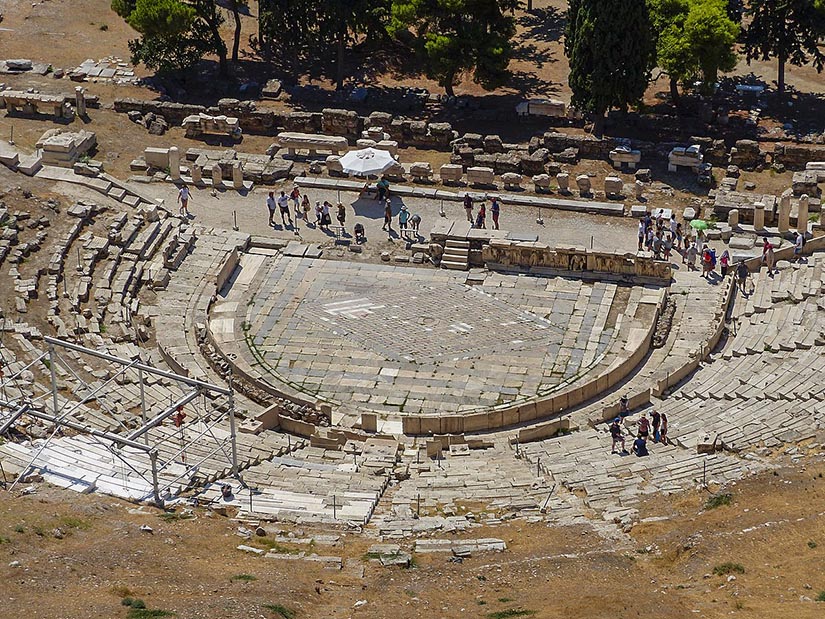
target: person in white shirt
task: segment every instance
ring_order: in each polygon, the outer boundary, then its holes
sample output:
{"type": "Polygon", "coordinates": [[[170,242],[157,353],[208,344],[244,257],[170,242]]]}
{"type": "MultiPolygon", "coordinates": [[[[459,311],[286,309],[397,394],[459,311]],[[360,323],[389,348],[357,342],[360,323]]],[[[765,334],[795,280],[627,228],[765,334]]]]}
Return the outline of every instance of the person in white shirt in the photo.
{"type": "Polygon", "coordinates": [[[188,208],[188,204],[190,197],[190,191],[187,185],[184,184],[179,190],[177,200],[180,206],[179,209],[179,215],[188,217],[189,213],[188,208]]]}
{"type": "Polygon", "coordinates": [[[281,191],[277,201],[279,207],[283,225],[286,226],[287,220],[288,219],[290,225],[292,225],[292,221],[291,216],[289,210],[289,199],[286,195],[284,191],[281,191]]]}

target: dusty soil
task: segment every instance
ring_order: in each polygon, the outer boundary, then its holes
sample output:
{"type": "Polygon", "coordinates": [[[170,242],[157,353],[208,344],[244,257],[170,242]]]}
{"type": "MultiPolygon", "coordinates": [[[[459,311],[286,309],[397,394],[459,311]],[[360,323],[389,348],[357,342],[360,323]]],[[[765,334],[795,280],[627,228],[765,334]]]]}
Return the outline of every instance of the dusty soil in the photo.
{"type": "MultiPolygon", "coordinates": [[[[41,484],[33,484],[34,495],[0,492],[0,576],[3,580],[4,614],[37,617],[127,617],[122,597],[140,597],[150,609],[171,611],[178,617],[278,617],[263,605],[279,604],[295,612],[295,618],[348,617],[501,617],[493,613],[520,609],[537,618],[631,618],[654,612],[660,617],[821,617],[825,603],[814,601],[825,587],[825,519],[821,509],[825,486],[823,457],[819,454],[793,465],[785,459],[779,469],[724,488],[733,497],[730,505],[704,510],[709,491],[701,490],[673,497],[652,497],[641,506],[647,522],[636,525],[624,541],[607,541],[586,528],[555,528],[515,520],[495,528],[476,530],[464,537],[496,536],[508,541],[508,551],[480,554],[457,564],[440,555],[416,555],[414,568],[383,568],[364,556],[373,538],[343,531],[338,546],[316,546],[314,552],[346,558],[344,570],[329,570],[313,563],[271,560],[238,551],[237,522],[198,507],[190,520],[104,497],[76,495],[41,484]],[[714,567],[736,563],[730,575],[713,574],[714,567]],[[140,532],[141,525],[151,526],[152,533],[140,532]],[[54,529],[60,529],[65,537],[56,539],[54,529]]],[[[272,538],[255,538],[249,544],[266,547],[272,538]]],[[[282,544],[281,552],[298,549],[298,545],[282,544]]],[[[297,536],[313,534],[311,530],[294,530],[297,536]]]]}

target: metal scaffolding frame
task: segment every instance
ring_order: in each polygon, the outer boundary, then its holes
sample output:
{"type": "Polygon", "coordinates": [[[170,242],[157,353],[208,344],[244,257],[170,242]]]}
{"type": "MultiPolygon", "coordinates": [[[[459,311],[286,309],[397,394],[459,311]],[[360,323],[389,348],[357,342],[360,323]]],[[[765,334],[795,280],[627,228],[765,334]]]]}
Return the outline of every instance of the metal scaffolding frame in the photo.
{"type": "Polygon", "coordinates": [[[54,428],[11,485],[10,490],[32,470],[38,468],[37,461],[53,440],[67,430],[86,436],[104,447],[123,464],[125,487],[127,467],[150,485],[153,491],[139,500],[151,500],[163,506],[163,498],[181,478],[195,475],[204,462],[217,455],[225,457],[233,477],[239,477],[234,398],[231,379],[227,388],[153,367],[136,360],[129,360],[51,337],[44,337],[48,349],[9,377],[0,374],[0,435],[8,432],[21,417],[26,416],[53,424],[54,428]],[[136,429],[119,433],[96,429],[71,418],[71,414],[94,398],[105,411],[111,410],[105,405],[106,389],[129,373],[135,373],[139,384],[141,423],[136,429]],[[42,396],[7,398],[7,387],[14,387],[21,374],[40,361],[49,367],[50,391],[42,396]],[[105,381],[93,388],[81,378],[63,356],[64,350],[111,363],[117,369],[105,381]],[[208,398],[214,403],[210,412],[194,419],[198,425],[193,436],[187,438],[185,432],[164,434],[152,431],[187,405],[197,406],[199,398],[205,412],[208,398]],[[175,384],[185,393],[167,405],[147,403],[145,388],[148,375],[175,384]],[[56,369],[58,364],[84,386],[83,396],[75,401],[64,400],[61,404],[56,369]],[[134,466],[123,452],[127,447],[149,457],[151,472],[150,477],[134,466]],[[193,463],[186,463],[185,453],[195,444],[202,445],[205,439],[211,443],[206,453],[193,463]],[[229,435],[220,439],[213,430],[227,419],[229,424],[229,435]],[[161,446],[175,441],[172,457],[161,459],[161,446]],[[177,473],[171,468],[175,465],[184,465],[184,473],[177,473]],[[225,411],[215,403],[224,399],[226,403],[225,411]],[[50,406],[42,400],[51,393],[50,406]]]}

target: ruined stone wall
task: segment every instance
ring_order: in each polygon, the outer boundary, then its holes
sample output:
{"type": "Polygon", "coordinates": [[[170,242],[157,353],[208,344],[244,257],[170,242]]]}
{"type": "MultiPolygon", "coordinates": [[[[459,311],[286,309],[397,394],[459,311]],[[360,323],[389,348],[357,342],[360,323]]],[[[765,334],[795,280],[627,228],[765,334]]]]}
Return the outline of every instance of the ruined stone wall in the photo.
{"type": "Polygon", "coordinates": [[[627,254],[619,254],[586,250],[582,248],[552,248],[541,243],[518,242],[494,239],[482,249],[482,259],[485,264],[492,267],[499,266],[523,269],[546,269],[571,272],[581,276],[589,272],[594,275],[603,274],[624,278],[640,278],[660,280],[665,283],[671,280],[671,270],[668,262],[627,254]]]}

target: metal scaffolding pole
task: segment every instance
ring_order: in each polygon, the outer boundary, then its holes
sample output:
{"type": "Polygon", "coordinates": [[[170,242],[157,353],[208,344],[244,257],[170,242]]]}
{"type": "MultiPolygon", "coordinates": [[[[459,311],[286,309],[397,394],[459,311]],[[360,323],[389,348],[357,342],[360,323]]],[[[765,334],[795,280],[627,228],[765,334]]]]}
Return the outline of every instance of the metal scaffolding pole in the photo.
{"type": "Polygon", "coordinates": [[[131,441],[149,432],[153,428],[160,424],[162,421],[176,412],[178,408],[187,404],[199,396],[201,389],[195,389],[177,400],[152,419],[127,436],[131,441]]]}
{"type": "Polygon", "coordinates": [[[239,473],[238,458],[236,440],[236,427],[235,418],[234,395],[234,391],[232,385],[232,374],[230,373],[228,378],[229,386],[228,402],[229,406],[230,435],[232,456],[232,472],[233,476],[238,477],[239,473]]]}

